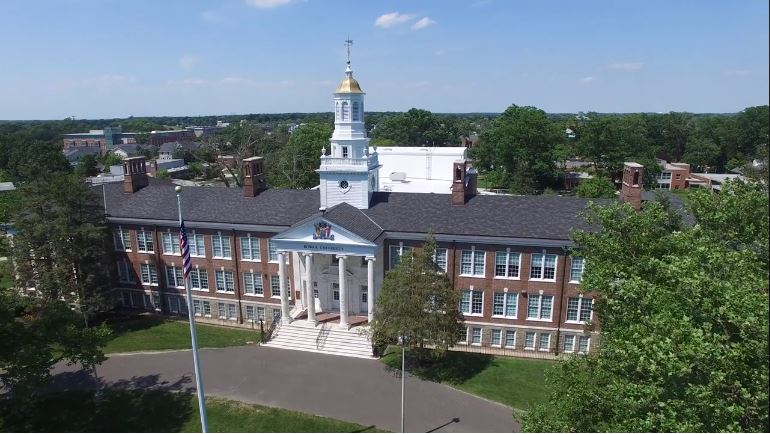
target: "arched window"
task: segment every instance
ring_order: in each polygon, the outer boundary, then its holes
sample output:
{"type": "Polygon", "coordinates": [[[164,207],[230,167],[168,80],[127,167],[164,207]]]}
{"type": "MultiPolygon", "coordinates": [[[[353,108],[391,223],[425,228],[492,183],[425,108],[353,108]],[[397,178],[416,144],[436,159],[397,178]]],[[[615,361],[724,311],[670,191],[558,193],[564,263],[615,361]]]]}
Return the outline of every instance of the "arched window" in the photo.
{"type": "Polygon", "coordinates": [[[335,116],[337,120],[340,120],[341,118],[341,113],[340,104],[338,101],[336,104],[335,110],[336,114],[335,116]]]}
{"type": "Polygon", "coordinates": [[[356,122],[360,120],[359,111],[359,103],[358,101],[354,101],[353,103],[352,101],[352,121],[356,122]]]}
{"type": "Polygon", "coordinates": [[[349,117],[349,107],[347,102],[343,102],[342,105],[342,112],[341,121],[348,121],[349,117]]]}

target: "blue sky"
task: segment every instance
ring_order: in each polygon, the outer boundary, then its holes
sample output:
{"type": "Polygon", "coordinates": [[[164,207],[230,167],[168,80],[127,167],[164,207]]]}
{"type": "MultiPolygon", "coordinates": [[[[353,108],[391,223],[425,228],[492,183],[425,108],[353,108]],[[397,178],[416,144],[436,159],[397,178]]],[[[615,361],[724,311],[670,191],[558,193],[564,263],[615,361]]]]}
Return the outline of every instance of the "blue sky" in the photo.
{"type": "Polygon", "coordinates": [[[344,71],[346,37],[354,39],[352,67],[367,95],[367,111],[405,110],[415,106],[437,112],[501,111],[511,104],[536,106],[550,112],[598,111],[605,112],[649,111],[736,112],[748,106],[768,104],[768,2],[764,0],[716,1],[629,1],[615,0],[553,1],[461,0],[403,1],[281,0],[50,0],[3,0],[0,4],[0,40],[4,41],[0,66],[0,119],[45,119],[169,115],[190,115],[330,111],[331,94],[344,71]]]}

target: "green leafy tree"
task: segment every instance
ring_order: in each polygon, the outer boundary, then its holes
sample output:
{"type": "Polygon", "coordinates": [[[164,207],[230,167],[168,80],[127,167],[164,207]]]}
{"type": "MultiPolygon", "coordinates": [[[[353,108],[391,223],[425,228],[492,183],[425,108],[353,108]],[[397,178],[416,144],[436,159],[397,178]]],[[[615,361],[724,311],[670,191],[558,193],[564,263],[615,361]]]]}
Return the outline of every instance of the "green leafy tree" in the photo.
{"type": "Polygon", "coordinates": [[[87,154],[79,161],[75,171],[79,176],[83,177],[87,177],[96,176],[99,172],[97,165],[97,161],[95,155],[87,154]]]}
{"type": "Polygon", "coordinates": [[[594,354],[572,357],[558,364],[547,374],[548,400],[523,417],[525,431],[572,432],[708,432],[741,431],[768,432],[768,414],[768,195],[756,185],[726,183],[721,194],[695,190],[689,197],[697,224],[685,227],[673,213],[658,203],[648,203],[640,213],[620,204],[594,208],[590,220],[602,228],[596,233],[575,233],[576,247],[587,262],[581,286],[596,292],[595,306],[601,325],[599,350],[594,354]]]}
{"type": "Polygon", "coordinates": [[[113,153],[107,153],[102,159],[102,163],[106,171],[109,171],[109,167],[111,166],[118,165],[122,165],[122,158],[117,155],[113,153]]]}
{"type": "Polygon", "coordinates": [[[404,113],[399,113],[386,117],[379,122],[372,133],[373,143],[379,145],[414,146],[446,146],[458,142],[461,133],[457,120],[446,117],[439,117],[426,110],[413,108],[404,113]]]}
{"type": "Polygon", "coordinates": [[[406,346],[415,349],[421,349],[428,345],[433,348],[434,354],[439,355],[458,342],[463,319],[459,309],[459,292],[453,289],[447,275],[439,269],[434,260],[436,245],[435,239],[429,235],[422,249],[406,253],[401,258],[397,266],[389,271],[385,276],[382,287],[374,308],[374,319],[371,329],[373,342],[379,346],[395,342],[399,336],[406,336],[406,346]]]}
{"type": "Polygon", "coordinates": [[[18,393],[33,393],[48,380],[50,368],[59,361],[80,362],[88,368],[102,360],[101,347],[109,332],[103,327],[87,328],[86,323],[91,314],[113,306],[106,261],[106,237],[103,211],[96,194],[74,174],[64,174],[28,184],[23,189],[23,202],[14,222],[17,232],[13,239],[12,257],[16,276],[15,288],[34,288],[29,297],[21,297],[15,289],[0,290],[0,340],[5,344],[0,347],[0,364],[3,368],[2,382],[18,393]]]}
{"type": "Polygon", "coordinates": [[[502,177],[506,186],[514,193],[530,193],[541,192],[556,181],[553,151],[554,145],[562,140],[562,134],[556,124],[549,121],[544,111],[533,107],[521,107],[513,105],[506,110],[481,137],[479,145],[471,148],[471,156],[478,161],[480,167],[484,172],[496,170],[502,177]]]}
{"type": "Polygon", "coordinates": [[[315,171],[319,165],[322,148],[329,148],[329,140],[332,134],[332,129],[329,124],[315,123],[307,123],[296,129],[289,139],[288,144],[281,150],[272,175],[268,172],[268,178],[273,186],[282,188],[303,189],[311,188],[319,184],[319,176],[315,171]]]}
{"type": "Polygon", "coordinates": [[[604,116],[590,113],[587,119],[580,127],[576,128],[578,141],[578,152],[582,157],[587,158],[594,163],[596,169],[606,177],[611,177],[622,169],[624,161],[636,161],[646,166],[654,162],[654,154],[648,145],[646,134],[646,125],[643,119],[637,116],[604,116]]]}
{"type": "Polygon", "coordinates": [[[578,197],[589,198],[614,198],[616,190],[612,181],[605,177],[601,176],[596,176],[592,178],[585,180],[579,183],[575,190],[578,197]]]}
{"type": "Polygon", "coordinates": [[[163,180],[167,180],[171,179],[171,177],[167,169],[161,169],[159,170],[158,170],[155,176],[156,179],[163,180]]]}

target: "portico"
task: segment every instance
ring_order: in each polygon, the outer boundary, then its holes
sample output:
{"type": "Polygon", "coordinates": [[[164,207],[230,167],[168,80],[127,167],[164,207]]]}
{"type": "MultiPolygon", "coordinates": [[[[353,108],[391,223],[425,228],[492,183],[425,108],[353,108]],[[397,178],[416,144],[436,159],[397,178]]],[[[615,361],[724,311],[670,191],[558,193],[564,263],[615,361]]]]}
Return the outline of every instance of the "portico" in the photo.
{"type": "Polygon", "coordinates": [[[373,319],[373,307],[376,296],[376,283],[381,282],[382,276],[375,267],[376,259],[382,248],[372,238],[372,231],[357,233],[337,223],[353,215],[353,227],[361,212],[347,204],[340,204],[327,212],[314,215],[273,238],[279,255],[279,272],[281,295],[281,322],[292,322],[288,279],[292,278],[295,284],[294,317],[305,316],[303,320],[316,325],[320,313],[329,314],[339,313],[339,328],[346,329],[351,328],[350,315],[365,316],[370,323],[373,319]],[[295,267],[293,276],[287,276],[286,257],[293,255],[295,267]]]}

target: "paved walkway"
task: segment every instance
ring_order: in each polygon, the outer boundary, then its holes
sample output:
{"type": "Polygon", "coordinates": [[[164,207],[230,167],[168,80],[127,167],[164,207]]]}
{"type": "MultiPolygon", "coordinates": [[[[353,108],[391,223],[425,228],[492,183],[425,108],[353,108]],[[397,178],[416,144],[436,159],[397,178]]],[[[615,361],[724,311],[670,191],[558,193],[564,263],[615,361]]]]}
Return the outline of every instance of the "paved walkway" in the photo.
{"type": "MultiPolygon", "coordinates": [[[[201,356],[206,394],[345,420],[396,432],[400,432],[400,377],[379,361],[350,358],[256,346],[201,350],[201,356]]],[[[406,380],[406,430],[412,432],[504,432],[519,431],[519,425],[513,419],[511,409],[440,384],[424,381],[408,376],[406,380]]],[[[109,385],[127,387],[155,387],[173,390],[193,390],[192,356],[189,351],[151,354],[139,354],[112,356],[96,369],[101,382],[109,385]]],[[[93,383],[93,379],[77,367],[61,365],[54,370],[56,384],[61,387],[82,387],[93,383]]]]}

